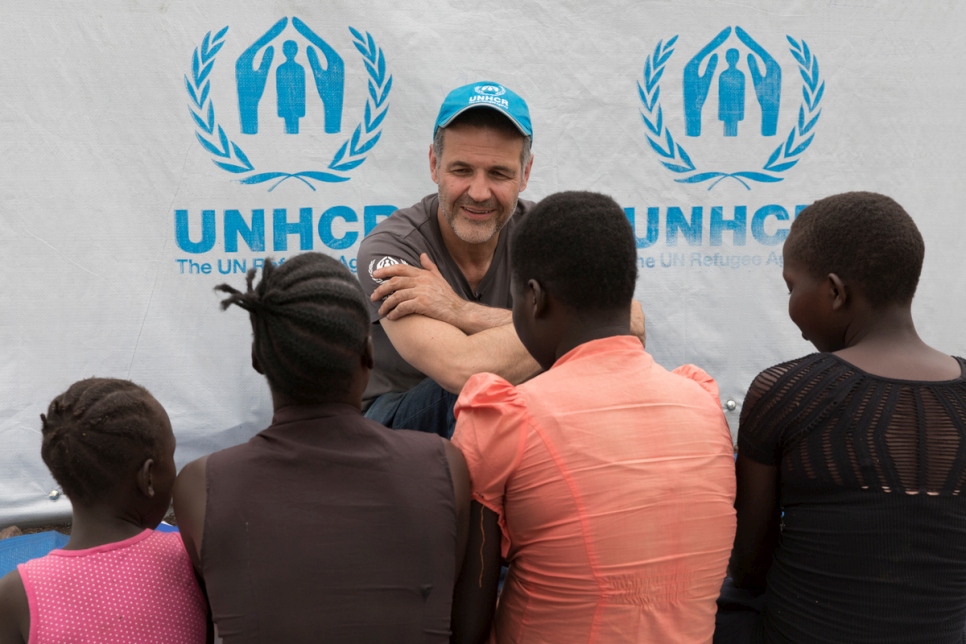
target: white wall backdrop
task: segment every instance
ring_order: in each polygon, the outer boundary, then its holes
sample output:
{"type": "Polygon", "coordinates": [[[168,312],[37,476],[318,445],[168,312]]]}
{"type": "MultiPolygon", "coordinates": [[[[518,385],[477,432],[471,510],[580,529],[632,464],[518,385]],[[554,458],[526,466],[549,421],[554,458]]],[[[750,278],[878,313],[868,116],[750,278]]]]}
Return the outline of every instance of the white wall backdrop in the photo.
{"type": "MultiPolygon", "coordinates": [[[[94,3],[0,0],[0,299],[0,525],[63,518],[70,502],[47,498],[56,485],[40,459],[39,412],[73,381],[90,375],[126,377],[146,386],[168,410],[178,439],[177,463],[244,440],[270,422],[268,387],[249,367],[250,323],[240,311],[221,312],[211,287],[226,280],[240,287],[253,260],[313,248],[343,259],[352,267],[360,238],[376,219],[433,191],[426,155],[439,102],[455,86],[484,79],[506,84],[529,100],[534,126],[534,169],[524,197],[537,199],[561,189],[590,189],[613,194],[635,220],[641,269],[637,293],[648,315],[648,348],[665,367],[691,361],[707,369],[738,408],[728,413],[734,431],[746,387],[759,369],[811,351],[786,316],[786,291],[780,275],[781,241],[797,207],[832,193],[858,189],[886,192],[910,210],[927,242],[926,264],[914,310],[920,331],[930,344],[963,355],[964,276],[961,177],[966,167],[963,119],[966,5],[957,2],[905,3],[870,0],[711,2],[706,0],[597,2],[534,0],[492,3],[360,0],[350,3],[236,0],[211,2],[104,0],[94,3]],[[304,71],[305,112],[297,134],[286,134],[276,89],[286,39],[298,46],[291,63],[304,71]],[[236,77],[236,63],[251,46],[251,71],[273,50],[263,75],[236,77]],[[242,132],[239,91],[258,121],[257,134],[242,132]],[[342,81],[325,71],[326,49],[345,65],[342,81]],[[321,59],[319,92],[309,50],[321,59]],[[281,31],[258,40],[283,19],[281,31]],[[341,110],[332,94],[344,88],[341,110]]],[[[283,100],[282,112],[296,114],[300,106],[283,100]]]]}

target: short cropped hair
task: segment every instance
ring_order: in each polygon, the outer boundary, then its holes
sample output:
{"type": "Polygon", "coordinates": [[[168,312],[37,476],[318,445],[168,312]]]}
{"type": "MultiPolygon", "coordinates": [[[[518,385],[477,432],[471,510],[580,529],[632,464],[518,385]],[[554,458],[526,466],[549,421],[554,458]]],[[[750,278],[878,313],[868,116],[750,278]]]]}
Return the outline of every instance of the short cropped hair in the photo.
{"type": "Polygon", "coordinates": [[[370,325],[367,299],[358,281],[340,261],[320,253],[308,252],[296,256],[278,265],[266,259],[259,284],[253,287],[256,271],[252,268],[247,275],[247,291],[243,293],[224,283],[214,288],[232,294],[220,304],[223,309],[234,304],[248,311],[253,329],[253,353],[272,389],[288,396],[297,402],[309,404],[329,400],[333,394],[344,395],[350,389],[352,377],[367,346],[370,325]]]}
{"type": "Polygon", "coordinates": [[[891,304],[909,304],[913,298],[919,281],[925,250],[923,239],[912,218],[896,201],[884,195],[870,192],[849,192],[821,199],[802,210],[791,227],[791,247],[786,242],[785,253],[800,261],[812,276],[822,278],[833,272],[844,280],[856,282],[873,307],[891,304]]]}
{"type": "Polygon", "coordinates": [[[444,134],[446,130],[457,125],[465,125],[478,128],[489,128],[520,137],[524,140],[521,155],[521,171],[525,170],[530,158],[532,138],[523,134],[514,124],[511,120],[495,109],[482,107],[467,110],[457,116],[444,128],[439,128],[434,136],[433,147],[438,165],[441,161],[444,143],[444,134]]]}
{"type": "Polygon", "coordinates": [[[163,441],[163,422],[150,394],[144,388],[129,381],[110,378],[91,378],[76,382],[50,403],[46,415],[41,414],[42,458],[67,497],[74,503],[90,505],[107,495],[128,476],[134,473],[149,458],[159,459],[163,441]]]}
{"type": "Polygon", "coordinates": [[[633,232],[625,212],[610,196],[589,192],[560,192],[544,198],[518,225],[511,241],[511,271],[520,285],[534,278],[566,305],[578,311],[585,310],[598,311],[629,307],[637,280],[637,251],[633,232]]]}

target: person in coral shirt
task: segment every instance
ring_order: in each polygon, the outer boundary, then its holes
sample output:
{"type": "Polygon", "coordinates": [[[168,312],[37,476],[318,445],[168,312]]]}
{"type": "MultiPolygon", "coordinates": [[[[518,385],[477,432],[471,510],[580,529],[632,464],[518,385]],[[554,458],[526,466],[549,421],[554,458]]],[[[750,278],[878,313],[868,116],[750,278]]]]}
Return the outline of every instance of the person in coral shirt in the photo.
{"type": "Polygon", "coordinates": [[[453,441],[463,451],[471,473],[472,503],[470,539],[454,599],[453,638],[458,642],[625,642],[710,642],[714,628],[715,603],[725,572],[735,530],[733,445],[712,378],[691,364],[669,372],[657,364],[631,332],[628,311],[637,279],[636,247],[630,226],[621,208],[606,195],[570,192],[552,195],[539,204],[520,225],[511,243],[513,322],[520,339],[545,372],[516,387],[494,374],[480,374],[469,379],[456,405],[457,423],[453,441]],[[496,598],[502,556],[509,568],[497,607],[496,598]]]}

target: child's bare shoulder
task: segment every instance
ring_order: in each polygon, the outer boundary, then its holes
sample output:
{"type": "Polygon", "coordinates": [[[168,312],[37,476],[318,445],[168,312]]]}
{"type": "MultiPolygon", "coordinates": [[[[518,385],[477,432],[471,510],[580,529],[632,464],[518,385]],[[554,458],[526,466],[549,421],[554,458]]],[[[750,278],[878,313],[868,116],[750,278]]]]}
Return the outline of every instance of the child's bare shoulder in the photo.
{"type": "Polygon", "coordinates": [[[17,569],[0,578],[0,644],[25,644],[29,630],[29,607],[27,595],[21,578],[17,569]]]}

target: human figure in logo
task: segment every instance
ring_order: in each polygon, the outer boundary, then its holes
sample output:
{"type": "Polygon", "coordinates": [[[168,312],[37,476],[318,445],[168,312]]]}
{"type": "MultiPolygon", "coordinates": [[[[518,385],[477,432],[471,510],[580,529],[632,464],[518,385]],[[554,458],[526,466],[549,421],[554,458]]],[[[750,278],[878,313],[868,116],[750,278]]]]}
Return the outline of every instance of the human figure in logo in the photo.
{"type": "MultiPolygon", "coordinates": [[[[399,210],[383,221],[362,241],[358,255],[358,277],[370,299],[375,366],[363,399],[367,417],[391,427],[416,429],[451,437],[455,424],[454,403],[465,382],[476,373],[492,372],[517,385],[540,371],[540,366],[527,352],[512,326],[508,237],[534,204],[518,198],[527,185],[532,162],[530,151],[532,131],[528,105],[517,93],[488,80],[453,89],[440,107],[428,156],[430,174],[439,189],[411,207],[399,210]],[[502,87],[501,102],[481,102],[479,97],[493,95],[490,86],[502,87]]],[[[644,337],[644,315],[638,303],[628,313],[635,336],[644,337]]]]}
{"type": "Polygon", "coordinates": [[[343,107],[344,79],[344,61],[336,51],[297,17],[293,17],[292,22],[297,31],[301,34],[316,47],[309,45],[306,50],[307,56],[314,75],[316,88],[324,108],[324,125],[326,133],[340,133],[343,107]],[[321,50],[326,62],[326,67],[322,67],[315,47],[321,50]]]}
{"type": "Polygon", "coordinates": [[[236,81],[242,134],[256,134],[258,130],[258,106],[263,93],[274,54],[274,50],[272,46],[267,47],[258,68],[254,68],[254,60],[259,51],[280,34],[287,24],[289,18],[282,18],[240,55],[236,62],[236,81]]]}
{"type": "Polygon", "coordinates": [[[724,124],[724,135],[730,137],[738,136],[738,122],[744,120],[745,79],[743,73],[735,67],[739,59],[739,50],[731,48],[726,51],[726,59],[729,66],[719,75],[719,118],[724,124]]]}
{"type": "Polygon", "coordinates": [[[709,91],[718,59],[717,54],[712,54],[709,59],[704,74],[699,74],[699,68],[704,59],[725,41],[731,33],[732,27],[727,27],[719,33],[689,61],[685,67],[683,75],[683,85],[686,132],[688,136],[700,136],[702,110],[709,91]]]}
{"type": "Polygon", "coordinates": [[[772,136],[776,134],[781,92],[781,71],[780,67],[773,57],[741,28],[737,26],[735,30],[737,37],[756,54],[761,58],[764,64],[764,74],[760,69],[754,55],[748,53],[747,60],[756,96],[762,112],[761,129],[762,136],[772,136]]]}
{"type": "Polygon", "coordinates": [[[277,112],[278,116],[284,119],[287,134],[299,134],[299,119],[305,116],[305,74],[302,65],[295,61],[295,56],[298,50],[297,42],[290,40],[286,40],[283,45],[283,52],[286,58],[286,62],[280,65],[276,70],[277,112]]]}

